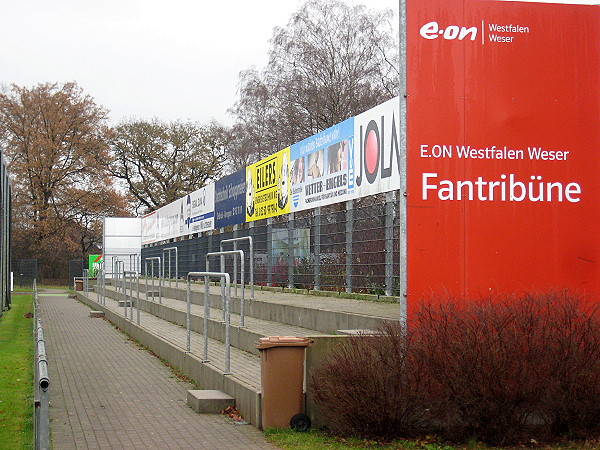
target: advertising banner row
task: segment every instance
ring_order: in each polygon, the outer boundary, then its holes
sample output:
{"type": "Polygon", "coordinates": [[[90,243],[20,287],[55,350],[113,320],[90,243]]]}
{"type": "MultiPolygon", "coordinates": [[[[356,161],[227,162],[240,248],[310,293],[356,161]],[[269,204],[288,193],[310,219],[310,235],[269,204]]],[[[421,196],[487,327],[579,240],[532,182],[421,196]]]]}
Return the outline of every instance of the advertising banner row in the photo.
{"type": "Polygon", "coordinates": [[[397,189],[400,185],[400,151],[398,142],[399,112],[399,98],[394,98],[364,113],[345,121],[278,152],[242,170],[221,179],[155,211],[142,218],[142,244],[148,244],[187,235],[317,207],[397,189]]]}
{"type": "Polygon", "coordinates": [[[490,294],[566,288],[598,300],[600,293],[600,68],[600,5],[481,0],[407,0],[402,33],[406,46],[402,77],[407,86],[402,95],[285,149],[145,217],[143,243],[147,243],[399,189],[402,173],[406,173],[406,190],[401,198],[406,254],[401,256],[409,317],[419,300],[443,293],[467,298],[490,294]],[[401,102],[406,108],[405,122],[399,114],[401,102]]]}

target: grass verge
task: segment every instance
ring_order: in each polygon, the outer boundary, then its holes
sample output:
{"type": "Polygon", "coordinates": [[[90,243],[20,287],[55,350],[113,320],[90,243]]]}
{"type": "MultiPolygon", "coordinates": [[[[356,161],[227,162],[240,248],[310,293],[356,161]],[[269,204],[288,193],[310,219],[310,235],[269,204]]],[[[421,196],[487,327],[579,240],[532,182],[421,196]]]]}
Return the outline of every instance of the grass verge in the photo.
{"type": "Polygon", "coordinates": [[[31,295],[19,295],[12,298],[11,309],[5,312],[0,319],[0,447],[8,449],[29,449],[33,447],[33,350],[32,319],[25,317],[26,313],[33,312],[33,300],[31,295]]]}
{"type": "Polygon", "coordinates": [[[388,443],[384,443],[356,438],[343,438],[334,436],[322,431],[310,430],[304,433],[288,429],[279,429],[269,428],[264,431],[265,438],[271,443],[282,449],[306,450],[323,449],[346,450],[368,449],[387,450],[402,450],[406,449],[425,450],[521,450],[525,448],[532,448],[546,450],[600,450],[600,440],[565,441],[549,445],[545,445],[532,442],[528,445],[522,445],[510,447],[495,447],[474,441],[458,446],[443,442],[434,436],[423,439],[401,440],[388,443]]]}
{"type": "Polygon", "coordinates": [[[346,450],[367,449],[387,450],[402,449],[443,450],[453,450],[453,447],[438,443],[433,440],[429,441],[427,440],[397,441],[385,444],[378,442],[355,438],[346,438],[336,437],[320,431],[315,430],[311,430],[307,432],[297,432],[290,429],[278,429],[270,428],[263,431],[267,440],[280,448],[285,449],[305,450],[324,449],[346,450]]]}

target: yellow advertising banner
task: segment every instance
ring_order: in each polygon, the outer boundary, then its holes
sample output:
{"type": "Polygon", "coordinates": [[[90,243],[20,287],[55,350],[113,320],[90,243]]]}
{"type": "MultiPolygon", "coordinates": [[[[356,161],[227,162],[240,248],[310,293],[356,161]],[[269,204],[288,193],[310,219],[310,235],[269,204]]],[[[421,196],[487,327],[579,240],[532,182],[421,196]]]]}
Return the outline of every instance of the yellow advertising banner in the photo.
{"type": "Polygon", "coordinates": [[[246,168],[246,221],[253,221],[261,219],[285,214],[290,212],[289,162],[290,160],[290,148],[288,147],[246,168]]]}

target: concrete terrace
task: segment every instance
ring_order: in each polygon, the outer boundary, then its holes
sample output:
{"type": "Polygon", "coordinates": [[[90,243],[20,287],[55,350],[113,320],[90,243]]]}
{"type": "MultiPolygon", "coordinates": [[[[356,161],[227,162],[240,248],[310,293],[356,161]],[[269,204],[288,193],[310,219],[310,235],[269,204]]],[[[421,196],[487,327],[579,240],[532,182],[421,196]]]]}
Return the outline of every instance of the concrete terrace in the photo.
{"type": "Polygon", "coordinates": [[[197,414],[185,404],[187,389],[193,389],[191,384],[177,380],[165,365],[135,344],[106,321],[89,317],[90,309],[60,290],[40,291],[39,298],[49,362],[50,385],[50,410],[52,443],[54,449],[149,449],[170,449],[193,448],[222,449],[240,448],[263,449],[273,448],[256,428],[249,425],[238,425],[226,416],[215,414],[197,414]]]}
{"type": "MultiPolygon", "coordinates": [[[[308,352],[317,352],[328,347],[330,339],[339,339],[345,332],[339,330],[376,329],[382,321],[396,321],[399,315],[399,304],[343,298],[296,294],[256,288],[254,301],[250,299],[252,293],[248,287],[245,291],[245,327],[240,327],[240,288],[237,297],[232,297],[230,374],[225,374],[225,326],[222,322],[220,287],[210,286],[210,307],[208,361],[204,361],[204,285],[192,283],[190,351],[186,352],[187,338],[186,325],[186,283],[180,280],[177,288],[174,281],[163,287],[162,298],[150,295],[146,298],[144,282],[140,283],[140,320],[138,326],[136,305],[137,293],[133,292],[134,308],[123,308],[123,292],[108,283],[103,297],[92,289],[86,294],[77,291],[77,297],[92,309],[104,312],[106,319],[192,379],[200,388],[223,391],[235,399],[237,408],[248,423],[261,428],[261,403],[260,358],[254,344],[260,337],[276,335],[310,337],[315,339],[315,343],[308,352]]],[[[88,318],[83,313],[80,320],[84,323],[107,323],[101,320],[88,318]]],[[[102,358],[111,358],[112,344],[103,346],[105,354],[102,358]]]]}

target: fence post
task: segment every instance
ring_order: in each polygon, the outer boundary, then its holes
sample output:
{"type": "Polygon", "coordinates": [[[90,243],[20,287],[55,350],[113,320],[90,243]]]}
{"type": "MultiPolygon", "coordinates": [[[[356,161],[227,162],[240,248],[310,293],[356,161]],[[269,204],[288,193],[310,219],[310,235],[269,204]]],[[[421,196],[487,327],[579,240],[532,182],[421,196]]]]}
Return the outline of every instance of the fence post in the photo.
{"type": "Polygon", "coordinates": [[[292,289],[294,286],[293,275],[294,277],[294,263],[295,259],[294,248],[294,239],[295,213],[291,211],[288,216],[288,288],[292,289]]]}
{"type": "Polygon", "coordinates": [[[394,191],[388,191],[385,195],[385,272],[385,296],[392,296],[393,286],[393,254],[394,256],[393,247],[393,236],[394,214],[394,191]]]}
{"type": "Polygon", "coordinates": [[[352,256],[353,222],[353,200],[346,200],[346,225],[345,236],[346,240],[345,255],[346,284],[345,289],[347,293],[352,293],[352,256]]]}
{"type": "MultiPolygon", "coordinates": [[[[236,257],[234,257],[233,268],[233,278],[234,290],[234,294],[237,298],[238,280],[237,265],[237,261],[236,257]]],[[[238,225],[234,225],[233,227],[232,238],[235,239],[238,237],[238,225]]],[[[237,250],[237,239],[233,244],[233,251],[237,250]]],[[[243,283],[244,279],[243,281],[242,279],[242,285],[243,283]]]]}
{"type": "Polygon", "coordinates": [[[272,236],[272,218],[270,217],[266,219],[267,223],[266,228],[266,234],[267,256],[267,286],[272,286],[272,272],[273,268],[272,253],[272,247],[273,243],[272,236]]]}
{"type": "Polygon", "coordinates": [[[314,259],[313,263],[314,269],[314,290],[320,290],[320,250],[321,228],[321,207],[319,206],[314,209],[314,225],[315,229],[314,250],[314,259]]]}

